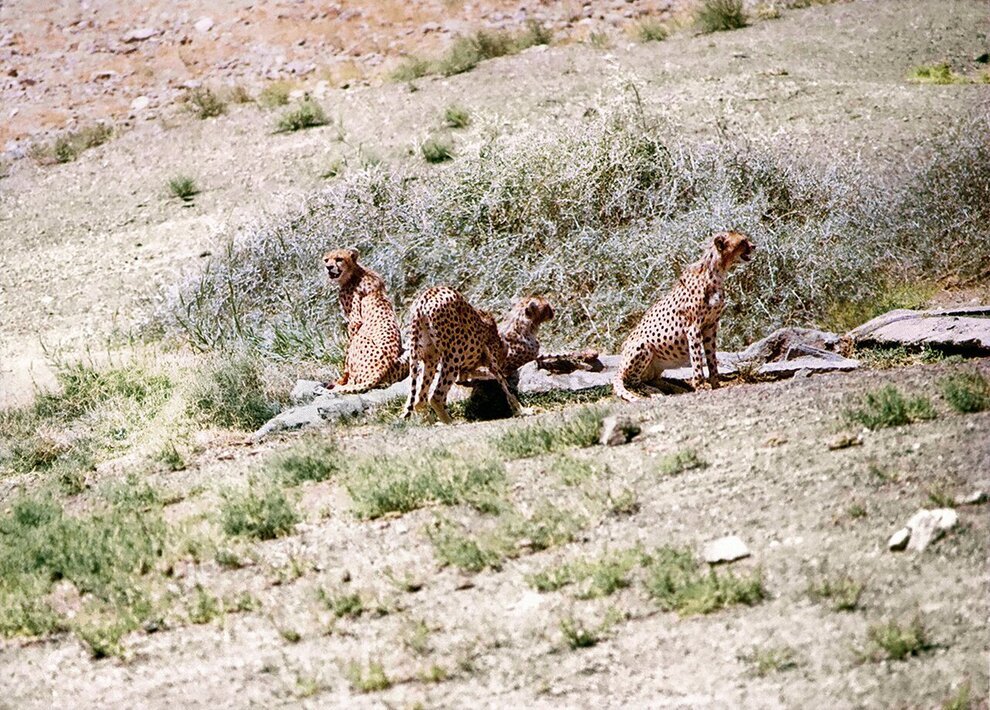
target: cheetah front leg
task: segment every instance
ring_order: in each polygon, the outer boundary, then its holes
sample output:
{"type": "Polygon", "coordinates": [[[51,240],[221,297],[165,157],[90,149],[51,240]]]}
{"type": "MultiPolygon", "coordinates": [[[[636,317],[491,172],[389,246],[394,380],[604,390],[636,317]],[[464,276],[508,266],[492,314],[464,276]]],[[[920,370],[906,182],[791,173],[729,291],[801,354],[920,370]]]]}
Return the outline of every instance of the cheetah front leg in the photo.
{"type": "Polygon", "coordinates": [[[716,344],[717,324],[716,323],[702,330],[702,334],[703,344],[708,371],[708,381],[712,389],[720,388],[720,382],[718,369],[716,344]]]}
{"type": "Polygon", "coordinates": [[[697,390],[704,389],[704,352],[702,331],[700,325],[696,324],[691,324],[687,330],[687,336],[690,358],[693,370],[692,386],[697,390]]]}

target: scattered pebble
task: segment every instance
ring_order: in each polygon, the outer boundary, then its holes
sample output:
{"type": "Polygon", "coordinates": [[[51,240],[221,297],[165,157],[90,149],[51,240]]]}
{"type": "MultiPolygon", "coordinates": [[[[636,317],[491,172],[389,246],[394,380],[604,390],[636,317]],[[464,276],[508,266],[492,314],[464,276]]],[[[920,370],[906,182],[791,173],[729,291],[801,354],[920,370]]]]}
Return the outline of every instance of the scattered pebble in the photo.
{"type": "Polygon", "coordinates": [[[195,30],[199,32],[203,33],[210,32],[208,31],[214,27],[214,21],[211,17],[205,16],[196,21],[194,25],[195,30]]]}
{"type": "Polygon", "coordinates": [[[900,529],[893,534],[888,541],[887,546],[890,551],[901,551],[905,549],[911,536],[911,531],[906,527],[900,529]]]}
{"type": "Polygon", "coordinates": [[[987,492],[980,490],[976,490],[966,495],[958,496],[955,500],[956,505],[980,505],[988,501],[987,492]]]}
{"type": "Polygon", "coordinates": [[[124,35],[123,40],[126,43],[130,43],[144,41],[153,37],[158,34],[158,30],[151,28],[139,28],[130,31],[124,35]]]}
{"type": "Polygon", "coordinates": [[[863,445],[863,437],[862,433],[852,434],[848,433],[844,433],[837,436],[828,442],[828,450],[836,450],[863,445]]]}

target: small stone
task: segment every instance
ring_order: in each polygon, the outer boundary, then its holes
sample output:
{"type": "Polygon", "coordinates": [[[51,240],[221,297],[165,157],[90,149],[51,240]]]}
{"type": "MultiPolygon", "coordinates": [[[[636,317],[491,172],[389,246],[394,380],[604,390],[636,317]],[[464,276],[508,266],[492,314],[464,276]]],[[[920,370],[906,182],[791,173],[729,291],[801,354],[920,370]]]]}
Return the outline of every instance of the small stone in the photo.
{"type": "Polygon", "coordinates": [[[600,444],[607,446],[615,446],[622,445],[627,443],[640,433],[641,427],[629,418],[618,415],[610,415],[603,420],[600,438],[600,444]]]}
{"type": "Polygon", "coordinates": [[[204,33],[208,32],[214,26],[214,22],[212,18],[207,16],[205,16],[198,19],[194,25],[195,30],[199,32],[204,33]]]}
{"type": "Polygon", "coordinates": [[[976,490],[969,494],[962,496],[958,496],[955,500],[956,505],[980,505],[987,502],[988,497],[986,492],[981,490],[976,490]]]}
{"type": "Polygon", "coordinates": [[[153,37],[158,34],[158,30],[151,28],[138,28],[130,31],[124,35],[123,40],[126,43],[130,43],[144,41],[153,37]]]}
{"type": "Polygon", "coordinates": [[[345,569],[340,573],[340,579],[341,583],[349,583],[352,578],[350,571],[345,569]]]}
{"type": "Polygon", "coordinates": [[[811,369],[803,368],[796,371],[793,376],[793,379],[801,379],[810,378],[813,374],[811,369]]]}
{"type": "Polygon", "coordinates": [[[907,527],[910,531],[910,538],[906,549],[917,552],[922,552],[933,542],[941,537],[943,533],[953,528],[958,523],[958,515],[953,509],[944,508],[931,510],[921,509],[916,512],[907,523],[907,527]]]}
{"type": "Polygon", "coordinates": [[[863,445],[863,438],[862,433],[852,434],[846,432],[835,437],[828,442],[828,450],[837,450],[863,445]]]}
{"type": "Polygon", "coordinates": [[[475,584],[473,580],[469,577],[461,577],[456,580],[454,586],[454,590],[464,590],[474,588],[475,584]]]}
{"type": "Polygon", "coordinates": [[[906,527],[900,529],[892,535],[888,541],[887,546],[890,551],[901,551],[905,549],[911,536],[911,531],[906,527]]]}
{"type": "Polygon", "coordinates": [[[730,562],[747,557],[751,554],[744,542],[740,537],[733,535],[720,538],[705,544],[702,555],[705,561],[711,564],[715,564],[725,562],[730,562]]]}
{"type": "Polygon", "coordinates": [[[150,98],[146,96],[138,96],[131,102],[130,109],[133,112],[138,112],[143,110],[147,108],[150,104],[150,98]]]}

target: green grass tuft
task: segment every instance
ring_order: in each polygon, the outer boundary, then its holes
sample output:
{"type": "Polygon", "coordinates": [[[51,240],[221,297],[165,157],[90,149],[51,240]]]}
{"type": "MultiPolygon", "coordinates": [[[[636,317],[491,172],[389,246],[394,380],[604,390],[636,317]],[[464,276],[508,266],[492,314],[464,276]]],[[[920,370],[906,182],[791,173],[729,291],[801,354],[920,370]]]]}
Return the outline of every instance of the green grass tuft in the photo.
{"type": "Polygon", "coordinates": [[[464,108],[458,105],[452,104],[445,109],[444,116],[444,123],[447,127],[457,129],[464,128],[471,124],[470,113],[464,108]]]}
{"type": "Polygon", "coordinates": [[[290,95],[293,88],[293,84],[286,81],[274,81],[264,87],[258,96],[257,103],[263,107],[268,108],[272,108],[284,106],[288,104],[290,99],[290,95]]]}
{"type": "Polygon", "coordinates": [[[867,393],[859,408],[851,408],[846,411],[846,417],[852,422],[857,423],[871,430],[876,430],[881,428],[901,426],[916,422],[934,419],[937,414],[930,400],[922,396],[911,398],[903,396],[893,385],[888,385],[874,392],[867,393]]]}
{"type": "Polygon", "coordinates": [[[537,424],[517,426],[494,438],[491,443],[498,452],[509,459],[527,458],[550,452],[562,451],[570,448],[587,447],[597,444],[605,411],[595,407],[585,407],[563,418],[549,420],[537,424]]]}
{"type": "Polygon", "coordinates": [[[866,659],[875,661],[888,660],[900,661],[909,657],[918,656],[932,648],[927,632],[919,617],[915,617],[910,623],[902,624],[895,621],[889,621],[873,625],[867,631],[867,647],[863,654],[866,659]]]}
{"type": "Polygon", "coordinates": [[[953,71],[948,63],[941,63],[932,65],[924,65],[917,67],[911,72],[910,80],[917,83],[940,85],[961,84],[970,83],[970,79],[953,71]]]}
{"type": "Polygon", "coordinates": [[[500,499],[505,493],[505,468],[499,461],[492,459],[467,459],[458,457],[441,448],[416,455],[386,456],[373,457],[359,461],[347,474],[344,483],[354,502],[354,511],[358,517],[368,519],[378,518],[388,513],[405,513],[431,504],[444,505],[468,504],[483,512],[494,513],[501,509],[500,499]]]}
{"type": "Polygon", "coordinates": [[[990,382],[978,371],[974,369],[969,371],[955,373],[945,378],[941,382],[943,396],[953,409],[964,414],[980,412],[990,409],[990,382]]]}
{"type": "Polygon", "coordinates": [[[808,594],[813,601],[827,601],[835,611],[853,611],[859,608],[861,597],[865,587],[864,583],[848,575],[843,574],[837,575],[824,574],[811,580],[808,589],[808,594]]]}
{"type": "Polygon", "coordinates": [[[707,468],[708,463],[699,457],[699,456],[693,449],[686,449],[663,457],[660,461],[657,467],[657,472],[663,476],[673,476],[678,475],[688,470],[707,468]]]}
{"type": "Polygon", "coordinates": [[[540,592],[556,591],[570,585],[576,586],[574,596],[579,599],[588,599],[606,597],[619,590],[630,586],[631,582],[629,575],[642,559],[642,553],[637,548],[604,555],[596,559],[581,560],[550,567],[528,578],[531,585],[540,592]]]}
{"type": "Polygon", "coordinates": [[[308,435],[289,449],[272,457],[265,465],[265,472],[270,479],[289,486],[295,486],[307,481],[318,482],[334,478],[342,469],[343,458],[335,439],[322,435],[308,435]]]}
{"type": "Polygon", "coordinates": [[[569,648],[573,650],[591,647],[597,644],[602,638],[600,631],[586,627],[583,623],[570,616],[561,620],[560,627],[563,637],[569,648]]]}
{"type": "Polygon", "coordinates": [[[191,385],[189,395],[189,413],[202,421],[222,427],[244,430],[252,430],[258,428],[278,412],[268,395],[263,381],[260,363],[249,355],[241,353],[214,358],[202,367],[191,385]]]}
{"type": "Polygon", "coordinates": [[[793,669],[799,666],[796,654],[792,648],[785,646],[754,648],[748,653],[742,654],[738,658],[751,666],[753,674],[759,677],[765,677],[771,674],[793,669]]]}
{"type": "Polygon", "coordinates": [[[378,661],[370,661],[365,669],[359,662],[352,662],[348,666],[346,675],[354,690],[363,693],[377,692],[386,690],[393,684],[386,674],[382,663],[378,661]]]}
{"type": "Polygon", "coordinates": [[[194,179],[188,176],[182,175],[169,179],[167,183],[167,187],[170,194],[175,197],[187,202],[200,192],[200,191],[194,179]]]}
{"type": "Polygon", "coordinates": [[[676,611],[682,616],[711,613],[732,605],[741,604],[754,605],[765,598],[762,576],[758,570],[747,576],[737,576],[730,572],[718,573],[714,570],[702,571],[694,557],[689,551],[665,547],[652,554],[646,565],[646,591],[664,610],[676,611]]]}
{"type": "Polygon", "coordinates": [[[113,135],[113,128],[105,124],[98,124],[62,134],[50,143],[33,145],[29,152],[33,159],[42,164],[60,164],[74,161],[85,151],[103,144],[110,140],[113,135]]]}
{"type": "Polygon", "coordinates": [[[293,132],[314,127],[326,125],[329,121],[322,107],[311,97],[307,96],[302,99],[297,106],[285,112],[276,122],[275,133],[281,133],[293,132]]]}
{"type": "Polygon", "coordinates": [[[274,487],[262,487],[252,484],[246,490],[226,493],[220,509],[222,528],[227,535],[248,537],[263,540],[278,538],[290,534],[300,518],[291,503],[281,491],[274,487]]]}

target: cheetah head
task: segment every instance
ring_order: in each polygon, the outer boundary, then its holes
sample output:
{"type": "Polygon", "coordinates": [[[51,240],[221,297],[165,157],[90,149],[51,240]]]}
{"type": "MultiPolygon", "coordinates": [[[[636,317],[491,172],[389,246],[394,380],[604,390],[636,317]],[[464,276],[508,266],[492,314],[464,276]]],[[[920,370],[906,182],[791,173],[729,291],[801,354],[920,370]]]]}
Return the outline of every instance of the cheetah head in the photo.
{"type": "Polygon", "coordinates": [[[747,235],[734,231],[728,231],[716,235],[713,239],[713,245],[719,254],[722,266],[727,270],[740,261],[746,262],[750,260],[755,247],[747,235]]]}
{"type": "Polygon", "coordinates": [[[544,322],[550,320],[554,317],[554,309],[544,298],[536,296],[523,299],[522,303],[525,316],[530,320],[534,327],[538,326],[544,322]]]}
{"type": "Polygon", "coordinates": [[[354,249],[337,249],[328,252],[324,255],[323,260],[325,266],[329,277],[332,281],[339,280],[354,271],[357,267],[358,252],[354,249]]]}

